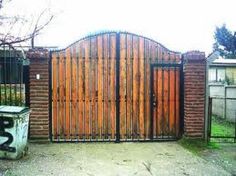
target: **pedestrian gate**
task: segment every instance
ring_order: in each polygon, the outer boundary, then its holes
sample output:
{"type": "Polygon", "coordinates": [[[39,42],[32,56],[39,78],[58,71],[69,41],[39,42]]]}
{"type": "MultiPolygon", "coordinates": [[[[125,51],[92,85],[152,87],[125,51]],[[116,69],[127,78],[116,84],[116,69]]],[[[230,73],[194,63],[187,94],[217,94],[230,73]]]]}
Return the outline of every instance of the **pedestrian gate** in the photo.
{"type": "Polygon", "coordinates": [[[63,50],[51,52],[51,68],[50,83],[51,91],[50,100],[51,110],[50,115],[51,137],[52,141],[131,141],[166,140],[176,139],[180,136],[181,128],[181,114],[183,106],[182,91],[181,83],[182,79],[182,65],[180,53],[170,51],[160,44],[150,39],[132,34],[120,32],[110,32],[87,37],[80,40],[63,50]]]}

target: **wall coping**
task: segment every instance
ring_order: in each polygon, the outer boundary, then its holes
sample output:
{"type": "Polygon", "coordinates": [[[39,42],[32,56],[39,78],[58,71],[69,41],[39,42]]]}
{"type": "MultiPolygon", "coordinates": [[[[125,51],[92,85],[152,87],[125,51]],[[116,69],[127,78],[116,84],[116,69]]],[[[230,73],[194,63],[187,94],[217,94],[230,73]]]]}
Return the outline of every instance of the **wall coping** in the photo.
{"type": "Polygon", "coordinates": [[[48,49],[42,48],[36,48],[32,49],[29,49],[29,50],[26,55],[27,55],[27,58],[32,59],[49,59],[50,57],[50,53],[48,49]]]}

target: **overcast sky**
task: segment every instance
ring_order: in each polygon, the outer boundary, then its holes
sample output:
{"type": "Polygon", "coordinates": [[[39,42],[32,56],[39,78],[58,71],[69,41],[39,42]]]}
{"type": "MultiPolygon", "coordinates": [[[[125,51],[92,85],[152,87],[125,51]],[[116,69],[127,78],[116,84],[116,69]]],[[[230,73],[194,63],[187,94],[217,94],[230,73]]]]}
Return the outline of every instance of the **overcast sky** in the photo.
{"type": "Polygon", "coordinates": [[[36,40],[36,45],[65,47],[84,36],[94,32],[114,30],[126,31],[146,36],[151,38],[161,43],[171,50],[183,52],[190,50],[198,50],[205,51],[208,55],[212,50],[212,45],[214,41],[213,34],[216,26],[224,24],[232,30],[236,30],[236,15],[235,10],[236,4],[236,0],[13,0],[9,6],[13,13],[24,14],[30,16],[37,16],[44,8],[49,8],[56,16],[51,23],[36,40]]]}

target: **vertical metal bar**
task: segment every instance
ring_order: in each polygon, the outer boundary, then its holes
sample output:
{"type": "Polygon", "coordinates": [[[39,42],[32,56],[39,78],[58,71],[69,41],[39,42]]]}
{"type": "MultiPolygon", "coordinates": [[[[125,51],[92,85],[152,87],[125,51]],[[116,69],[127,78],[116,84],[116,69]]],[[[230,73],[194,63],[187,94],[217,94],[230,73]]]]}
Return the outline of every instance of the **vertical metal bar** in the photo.
{"type": "Polygon", "coordinates": [[[91,66],[93,62],[92,59],[91,54],[92,56],[91,45],[91,36],[89,39],[89,69],[88,80],[89,78],[88,83],[88,89],[89,93],[88,91],[89,101],[89,130],[90,128],[89,133],[90,133],[89,136],[90,142],[92,139],[92,103],[93,105],[92,98],[92,94],[91,96],[92,92],[91,87],[92,73],[91,75],[92,71],[92,66],[91,66]]]}
{"type": "Polygon", "coordinates": [[[83,45],[82,50],[82,55],[83,63],[82,61],[83,68],[83,72],[82,70],[83,74],[83,80],[82,78],[83,82],[83,132],[82,137],[83,135],[83,141],[85,141],[85,97],[86,99],[85,94],[85,90],[86,92],[85,87],[85,50],[83,45]]]}
{"type": "Polygon", "coordinates": [[[74,57],[76,57],[76,69],[77,67],[76,72],[77,70],[76,75],[76,139],[78,142],[79,138],[79,132],[78,134],[79,128],[79,122],[80,124],[79,117],[79,98],[78,94],[79,90],[78,84],[79,85],[79,62],[78,64],[79,60],[79,53],[78,44],[76,44],[76,48],[74,50],[75,54],[74,52],[74,57]]]}
{"type": "Polygon", "coordinates": [[[20,74],[19,72],[20,78],[20,101],[19,105],[23,106],[22,105],[23,101],[22,92],[23,76],[23,62],[22,58],[19,58],[20,72],[19,70],[20,74]]]}
{"type": "Polygon", "coordinates": [[[120,81],[119,83],[120,78],[119,74],[120,66],[120,33],[116,33],[116,141],[117,143],[120,142],[120,98],[119,94],[120,90],[120,81]]]}
{"type": "MultiPolygon", "coordinates": [[[[2,88],[1,88],[2,87],[2,76],[3,74],[2,74],[2,71],[3,71],[3,62],[2,62],[3,59],[2,59],[2,56],[0,55],[0,105],[2,104],[2,88]]],[[[1,54],[1,53],[0,53],[1,54]]]]}
{"type": "Polygon", "coordinates": [[[11,69],[12,64],[12,60],[10,48],[9,46],[9,73],[8,71],[9,79],[9,97],[10,105],[12,105],[12,92],[11,85],[12,85],[11,81],[12,75],[11,73],[12,69],[11,71],[12,67],[11,69]]]}
{"type": "MultiPolygon", "coordinates": [[[[165,117],[164,116],[164,69],[166,68],[162,67],[161,69],[162,73],[162,113],[161,120],[162,118],[161,122],[164,122],[165,117]]],[[[163,139],[163,136],[164,132],[163,134],[164,129],[163,129],[165,124],[163,123],[161,123],[161,128],[162,128],[161,132],[161,136],[163,139]]],[[[162,50],[162,64],[164,60],[164,53],[162,50]]]]}
{"type": "Polygon", "coordinates": [[[73,135],[74,135],[76,134],[72,134],[72,128],[75,128],[73,127],[72,126],[72,118],[76,118],[74,117],[72,117],[72,105],[73,107],[72,102],[72,86],[74,86],[72,83],[72,75],[73,67],[74,67],[76,66],[72,64],[73,55],[72,57],[73,51],[73,47],[70,47],[70,96],[69,101],[70,99],[69,105],[70,103],[69,110],[69,130],[71,141],[73,140],[73,135]]]}
{"type": "Polygon", "coordinates": [[[138,37],[138,58],[137,56],[138,62],[138,67],[137,65],[138,71],[138,102],[137,100],[138,104],[137,102],[138,106],[137,104],[138,110],[137,120],[138,118],[137,123],[137,132],[139,132],[135,135],[138,135],[138,141],[140,137],[140,107],[139,109],[140,103],[140,95],[139,97],[140,93],[140,37],[138,37]]]}
{"type": "MultiPolygon", "coordinates": [[[[112,124],[111,117],[111,112],[110,114],[111,110],[111,84],[112,83],[108,84],[107,88],[108,90],[108,122],[107,120],[108,128],[108,132],[110,131],[110,133],[108,134],[109,142],[111,138],[111,125],[112,127],[111,122],[112,124]],[[109,129],[110,127],[110,130],[109,129]]],[[[108,75],[107,79],[109,83],[110,81],[111,75],[111,34],[109,34],[108,37],[108,75]]]]}
{"type": "MultiPolygon", "coordinates": [[[[3,63],[5,62],[1,61],[4,59],[2,59],[2,55],[0,55],[0,106],[2,103],[2,81],[3,77],[2,79],[3,73],[2,74],[3,69],[3,63]]],[[[2,54],[1,52],[0,54],[2,54]]]]}
{"type": "Polygon", "coordinates": [[[7,102],[7,91],[6,87],[7,75],[6,77],[7,64],[6,51],[5,44],[4,47],[4,98],[5,102],[4,103],[6,106],[7,102]]]}
{"type": "MultiPolygon", "coordinates": [[[[157,79],[156,83],[156,87],[157,95],[155,95],[156,99],[155,101],[156,105],[156,110],[155,108],[156,114],[156,118],[155,116],[156,120],[156,137],[158,137],[159,126],[158,119],[159,121],[158,106],[158,85],[159,81],[158,83],[158,78],[159,74],[158,76],[159,69],[157,67],[156,81],[157,79]]],[[[159,46],[157,49],[157,56],[156,61],[157,59],[157,65],[159,61],[159,60],[158,56],[159,52],[158,50],[159,46]]]]}
{"type": "Polygon", "coordinates": [[[64,105],[64,113],[63,126],[64,140],[65,142],[68,134],[66,134],[66,129],[65,131],[66,127],[66,95],[67,97],[66,92],[66,75],[67,71],[66,62],[67,58],[66,55],[66,51],[63,52],[64,56],[63,65],[64,65],[63,67],[65,71],[63,72],[65,73],[64,76],[64,88],[63,86],[64,90],[64,95],[63,99],[64,105]]]}
{"type": "Polygon", "coordinates": [[[60,134],[60,123],[59,125],[60,120],[59,120],[61,113],[60,114],[58,113],[62,110],[60,109],[59,111],[60,105],[60,95],[61,97],[60,92],[60,77],[59,79],[60,72],[59,74],[60,70],[60,60],[59,53],[57,53],[57,65],[56,63],[57,71],[57,83],[56,90],[54,87],[54,91],[57,91],[57,101],[56,99],[57,103],[57,117],[52,117],[54,118],[58,118],[56,119],[57,121],[57,130],[56,139],[59,140],[60,134]]]}
{"type": "Polygon", "coordinates": [[[235,112],[235,123],[234,121],[235,127],[235,132],[234,139],[234,143],[236,143],[236,109],[235,112]]]}
{"type": "Polygon", "coordinates": [[[184,130],[184,72],[183,68],[184,64],[184,59],[182,54],[181,62],[180,71],[180,96],[179,94],[180,98],[180,116],[179,114],[180,119],[181,135],[183,134],[184,130]]]}
{"type": "Polygon", "coordinates": [[[14,97],[15,95],[14,101],[15,99],[14,105],[18,105],[15,103],[18,101],[17,96],[17,85],[19,81],[19,75],[17,73],[19,68],[18,67],[18,63],[16,55],[16,51],[14,51],[14,64],[15,62],[14,72],[13,72],[15,77],[14,84],[14,97]]]}
{"type": "Polygon", "coordinates": [[[105,92],[104,87],[104,83],[105,85],[104,80],[105,75],[104,72],[104,59],[105,61],[104,54],[104,35],[102,35],[102,131],[101,129],[102,133],[102,138],[104,142],[105,132],[104,126],[105,126],[104,122],[105,124],[104,119],[105,114],[104,112],[105,104],[104,106],[105,102],[104,90],[105,92]]]}
{"type": "Polygon", "coordinates": [[[145,97],[146,93],[146,39],[144,39],[144,55],[143,53],[144,58],[143,56],[144,62],[144,84],[143,82],[144,86],[144,101],[143,99],[144,103],[143,101],[144,107],[144,118],[143,116],[144,122],[143,121],[144,125],[144,141],[146,138],[146,95],[145,97]]]}
{"type": "Polygon", "coordinates": [[[125,39],[125,66],[126,70],[125,71],[126,75],[126,79],[125,84],[126,82],[125,97],[125,112],[126,110],[125,115],[125,121],[126,119],[125,123],[126,131],[126,135],[125,133],[126,140],[128,139],[128,135],[127,122],[127,110],[128,112],[127,106],[128,102],[127,99],[128,101],[127,92],[128,85],[127,78],[127,47],[128,49],[127,44],[127,34],[126,32],[125,39]]]}
{"type": "MultiPolygon", "coordinates": [[[[177,103],[176,100],[176,75],[177,77],[176,71],[176,67],[174,67],[174,121],[175,135],[176,139],[177,137],[177,133],[178,135],[177,128],[177,123],[176,119],[177,121],[176,117],[177,113],[175,112],[177,111],[176,104],[177,103]]],[[[176,55],[175,57],[175,63],[177,60],[176,55]]]]}
{"type": "Polygon", "coordinates": [[[211,134],[212,119],[212,99],[213,98],[209,97],[208,106],[208,130],[207,134],[208,132],[207,138],[207,142],[210,142],[211,134]]]}
{"type": "Polygon", "coordinates": [[[154,131],[153,126],[153,67],[154,66],[150,65],[150,138],[149,136],[150,140],[153,140],[153,129],[154,131]]]}
{"type": "MultiPolygon", "coordinates": [[[[52,133],[53,135],[52,130],[52,68],[51,70],[52,66],[52,54],[50,51],[49,55],[48,64],[48,72],[49,78],[48,83],[49,87],[48,91],[49,99],[48,97],[49,105],[49,138],[51,142],[53,138],[52,137],[52,133]]],[[[55,88],[54,86],[54,91],[58,91],[55,88]]]]}
{"type": "MultiPolygon", "coordinates": [[[[167,110],[168,108],[167,112],[168,111],[167,115],[168,117],[168,138],[169,138],[171,134],[170,133],[170,67],[168,67],[168,105],[167,110]]],[[[170,52],[168,52],[168,63],[170,63],[170,52]]]]}
{"type": "Polygon", "coordinates": [[[133,129],[133,60],[134,58],[133,53],[134,55],[133,50],[133,35],[131,35],[131,42],[130,42],[131,44],[130,55],[131,75],[131,131],[130,129],[131,133],[131,139],[132,141],[134,136],[133,129]]]}
{"type": "Polygon", "coordinates": [[[30,105],[30,98],[29,100],[30,96],[29,93],[30,95],[29,86],[29,66],[27,65],[23,67],[24,72],[23,75],[23,79],[24,79],[23,81],[25,85],[25,106],[29,107],[30,105]]]}
{"type": "Polygon", "coordinates": [[[98,46],[99,48],[98,43],[98,38],[96,35],[96,78],[95,76],[96,80],[96,85],[95,83],[96,89],[96,140],[100,139],[99,138],[98,123],[98,119],[99,121],[98,116],[98,61],[99,63],[98,58],[98,46]]]}

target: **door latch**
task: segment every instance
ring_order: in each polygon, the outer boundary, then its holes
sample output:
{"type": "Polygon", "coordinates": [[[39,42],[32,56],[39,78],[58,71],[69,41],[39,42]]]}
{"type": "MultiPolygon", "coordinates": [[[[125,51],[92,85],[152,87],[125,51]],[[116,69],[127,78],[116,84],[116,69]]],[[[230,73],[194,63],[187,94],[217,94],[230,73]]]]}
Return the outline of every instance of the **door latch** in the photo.
{"type": "Polygon", "coordinates": [[[156,97],[154,93],[152,96],[154,96],[152,98],[153,102],[152,100],[153,106],[154,107],[158,106],[157,105],[156,97]]]}

